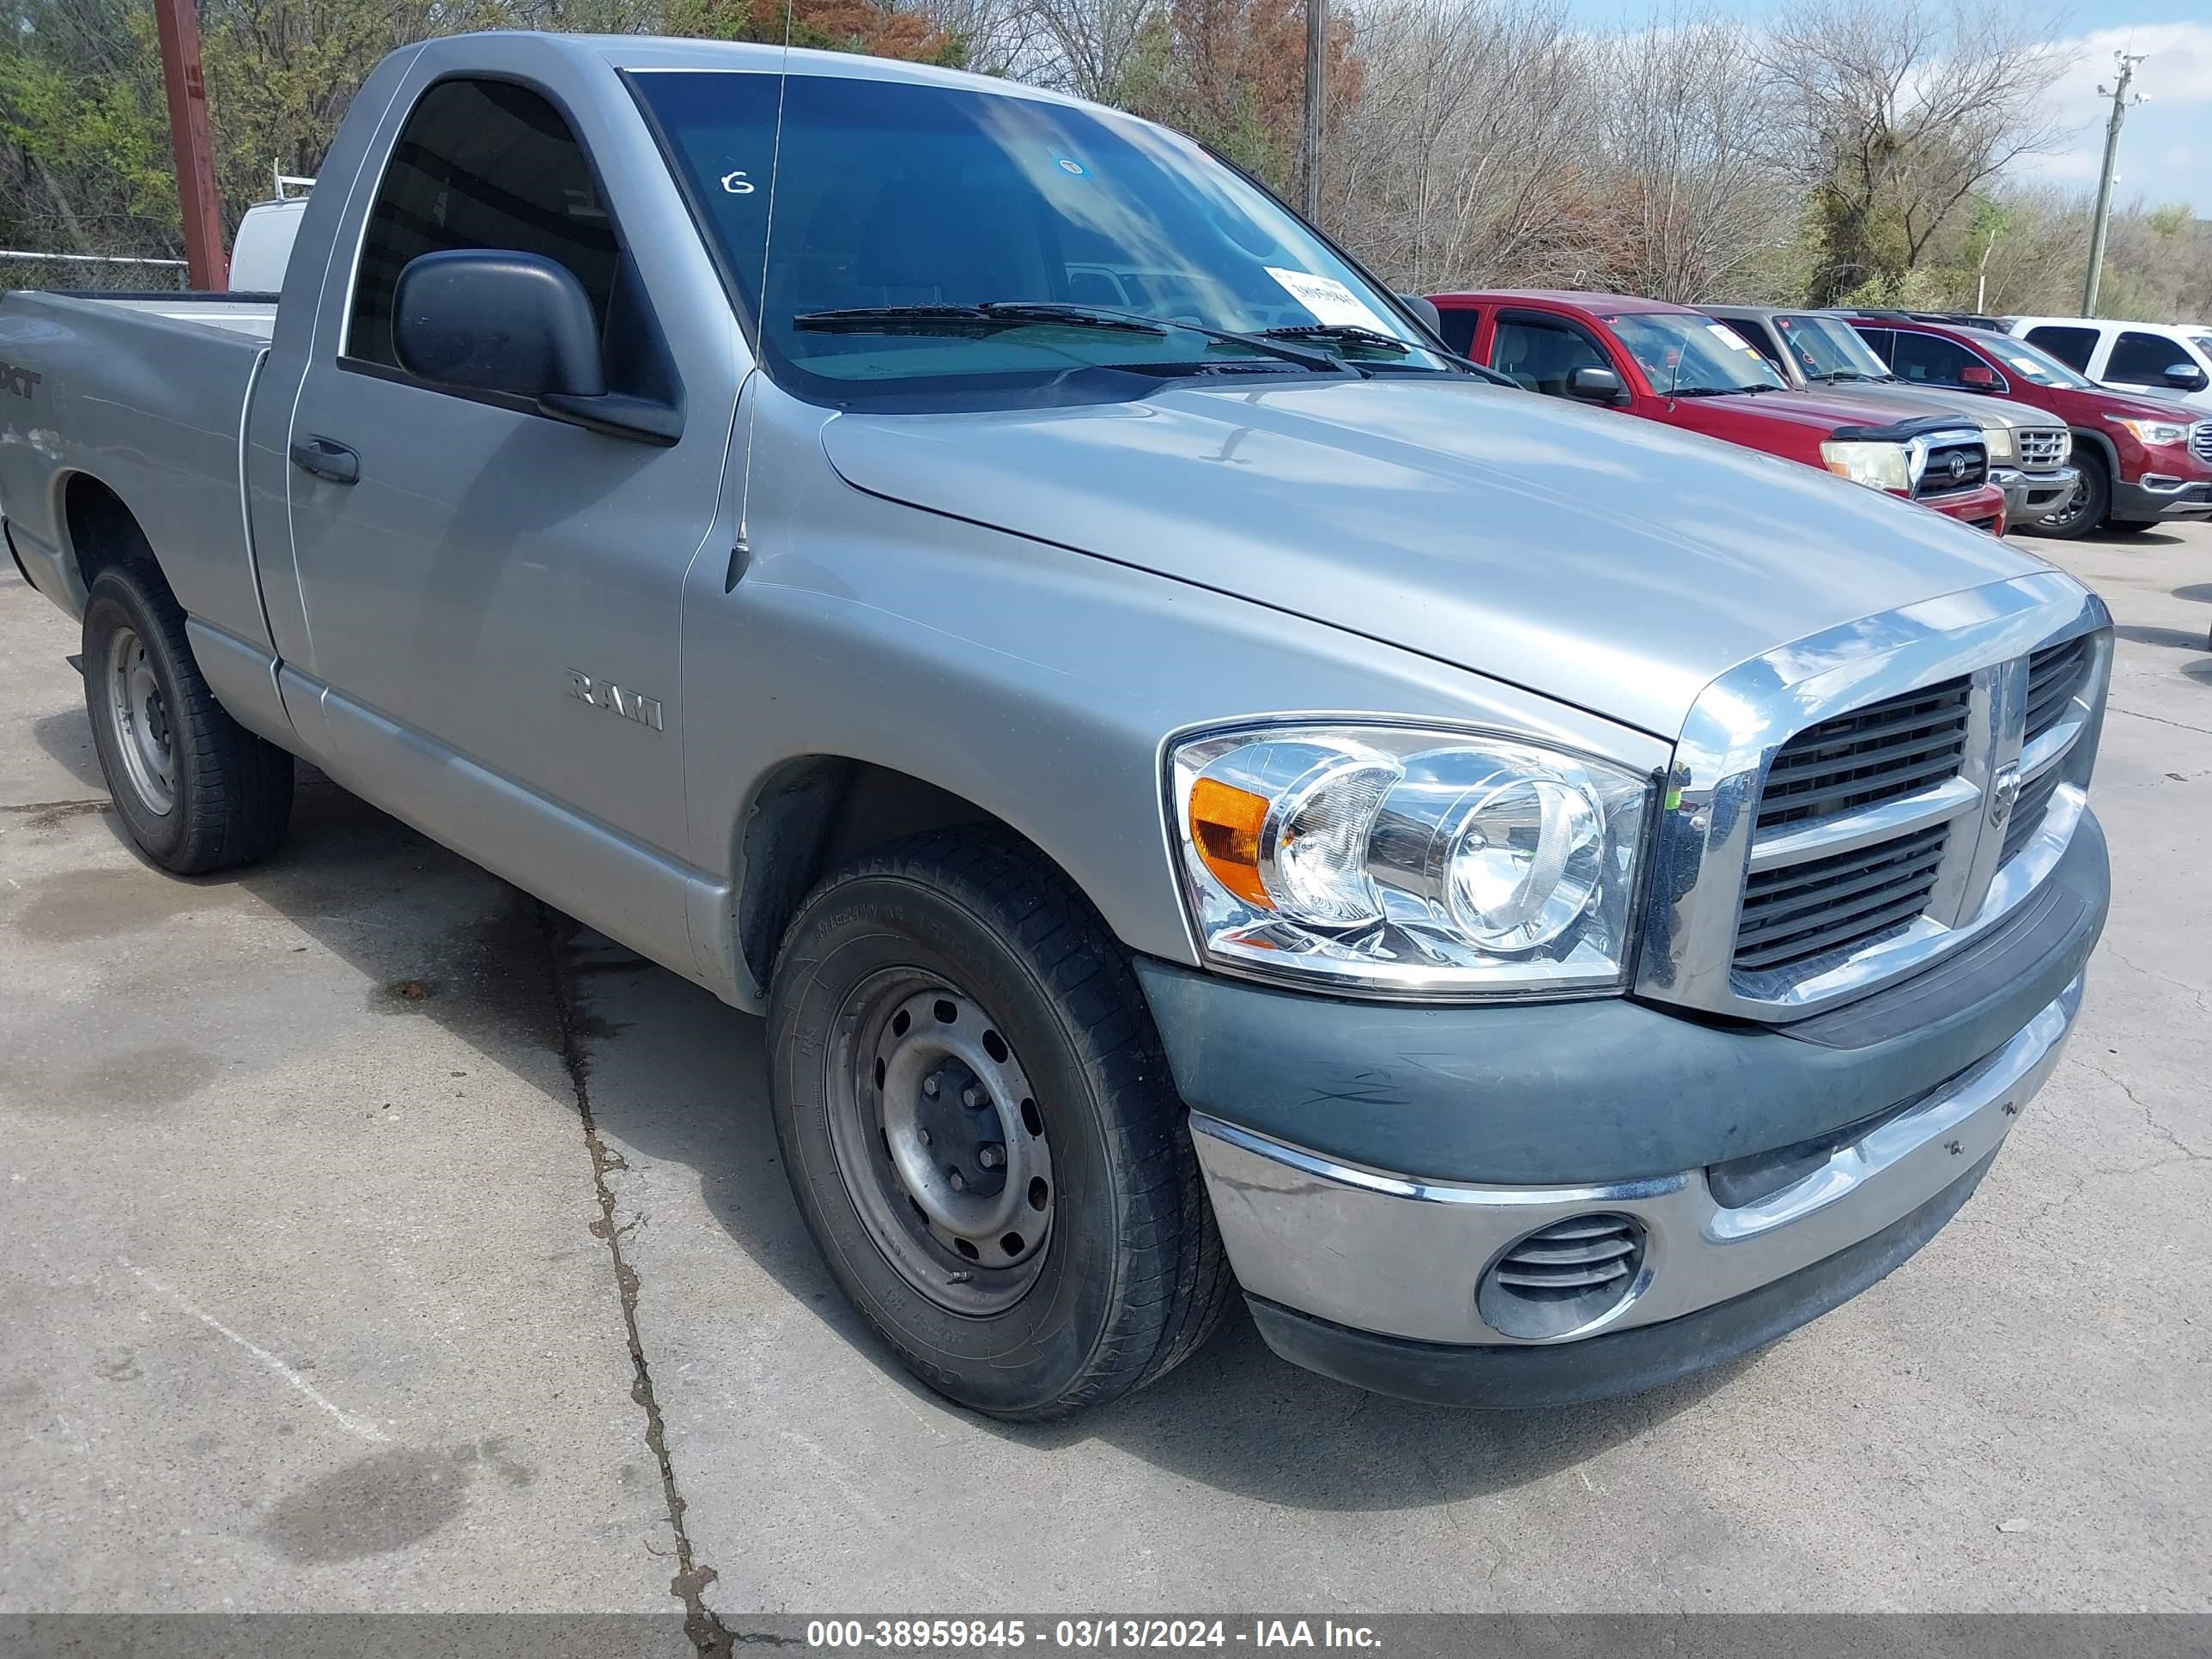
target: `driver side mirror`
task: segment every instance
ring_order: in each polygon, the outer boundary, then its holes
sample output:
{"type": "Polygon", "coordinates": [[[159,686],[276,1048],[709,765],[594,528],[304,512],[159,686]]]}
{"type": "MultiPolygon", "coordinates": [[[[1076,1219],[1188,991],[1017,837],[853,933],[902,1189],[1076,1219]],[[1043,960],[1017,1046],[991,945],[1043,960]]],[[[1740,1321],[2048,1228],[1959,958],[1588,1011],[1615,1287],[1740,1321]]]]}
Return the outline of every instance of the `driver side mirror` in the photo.
{"type": "Polygon", "coordinates": [[[664,447],[678,442],[684,428],[680,407],[608,388],[598,317],[581,283],[566,267],[543,256],[513,251],[451,250],[422,255],[406,264],[397,284],[393,317],[394,354],[405,371],[432,385],[529,398],[544,416],[617,437],[664,447]]]}
{"type": "Polygon", "coordinates": [[[2204,390],[2212,381],[2203,370],[2185,362],[2174,363],[2165,370],[2162,376],[2164,385],[2169,388],[2184,392],[2193,392],[2204,390]]]}
{"type": "Polygon", "coordinates": [[[1396,296],[1401,304],[1414,313],[1431,332],[1441,337],[1442,328],[1441,312],[1432,301],[1423,295],[1413,294],[1401,294],[1396,296]]]}
{"type": "Polygon", "coordinates": [[[573,273],[550,259],[533,254],[483,250],[453,250],[422,255],[408,264],[398,281],[393,314],[393,349],[402,368],[437,386],[539,399],[550,397],[596,398],[606,392],[596,316],[585,290],[573,273]]]}
{"type": "Polygon", "coordinates": [[[1629,396],[1618,374],[1609,367],[1584,366],[1571,369],[1567,378],[1565,390],[1569,398],[1607,406],[1622,406],[1630,401],[1629,396]]]}
{"type": "Polygon", "coordinates": [[[1998,389],[2000,382],[1996,372],[1985,365],[1976,363],[1963,367],[1959,373],[1960,384],[1968,389],[1984,392],[1993,392],[1998,389]]]}

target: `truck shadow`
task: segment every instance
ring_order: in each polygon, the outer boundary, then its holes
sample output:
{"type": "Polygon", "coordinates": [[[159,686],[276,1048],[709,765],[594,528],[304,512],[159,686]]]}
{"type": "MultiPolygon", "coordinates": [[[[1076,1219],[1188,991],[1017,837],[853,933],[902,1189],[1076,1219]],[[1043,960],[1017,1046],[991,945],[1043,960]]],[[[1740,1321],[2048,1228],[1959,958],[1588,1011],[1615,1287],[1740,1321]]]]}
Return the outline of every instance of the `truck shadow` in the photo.
{"type": "MultiPolygon", "coordinates": [[[[760,1291],[810,1314],[816,1324],[799,1342],[777,1341],[787,1364],[867,1363],[906,1395],[917,1415],[951,1435],[981,1433],[1042,1454],[1097,1439],[1187,1480],[1299,1509],[1357,1511],[1415,1508],[1516,1487],[1587,1461],[1695,1405],[1757,1361],[1750,1358],[1628,1401],[1540,1412],[1460,1412],[1372,1396],[1276,1360],[1238,1304],[1206,1347],[1156,1385],[1115,1406],[1058,1425],[1009,1425],[963,1413],[915,1382],[845,1303],[809,1238],[787,1187],[769,1114],[763,1022],[726,1008],[702,989],[588,933],[331,784],[319,782],[299,792],[291,838],[272,862],[233,876],[173,885],[204,890],[205,906],[264,905],[362,973],[368,1001],[396,1018],[431,1018],[545,1097],[548,1110],[564,1109],[557,1067],[565,1052],[607,1145],[651,1182],[691,1181],[719,1226],[769,1282],[760,1291]],[[451,895],[443,905],[393,909],[386,896],[402,885],[451,895]]],[[[648,1263],[638,1294],[649,1312],[656,1285],[648,1263]]],[[[744,1371],[733,1362],[727,1389],[742,1396],[744,1371]]]]}

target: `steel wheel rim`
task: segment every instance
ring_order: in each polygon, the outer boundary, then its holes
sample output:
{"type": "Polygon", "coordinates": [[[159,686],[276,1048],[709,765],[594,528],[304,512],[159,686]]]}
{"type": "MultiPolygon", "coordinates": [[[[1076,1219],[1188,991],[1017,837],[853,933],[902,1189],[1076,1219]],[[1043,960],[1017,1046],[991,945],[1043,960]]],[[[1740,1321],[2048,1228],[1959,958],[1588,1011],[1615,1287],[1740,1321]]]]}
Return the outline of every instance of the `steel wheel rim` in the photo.
{"type": "Polygon", "coordinates": [[[981,1317],[1004,1312],[1026,1295],[1042,1270],[1057,1202],[1057,1185],[1041,1110],[1018,1057],[981,1005],[939,977],[917,969],[893,969],[872,976],[845,1000],[830,1056],[829,1131],[840,1177],[873,1243],[898,1275],[929,1300],[953,1313],[981,1317]]]}
{"type": "Polygon", "coordinates": [[[2042,526],[2056,531],[2068,530],[2084,519],[2090,510],[2090,490],[2086,481],[2078,485],[2073,499],[2063,512],[2045,515],[2037,522],[2042,526]]]}
{"type": "Polygon", "coordinates": [[[125,627],[112,637],[107,659],[106,679],[111,714],[124,768],[140,804],[154,816],[166,816],[173,807],[175,784],[174,736],[164,696],[143,639],[132,629],[125,627]]]}

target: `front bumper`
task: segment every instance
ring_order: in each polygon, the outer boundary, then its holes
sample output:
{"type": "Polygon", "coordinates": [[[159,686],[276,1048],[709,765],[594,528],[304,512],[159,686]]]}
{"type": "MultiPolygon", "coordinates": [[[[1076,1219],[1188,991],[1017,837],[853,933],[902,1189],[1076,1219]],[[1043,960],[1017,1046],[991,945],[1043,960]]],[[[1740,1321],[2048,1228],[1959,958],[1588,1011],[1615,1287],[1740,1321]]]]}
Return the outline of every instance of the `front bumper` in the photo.
{"type": "Polygon", "coordinates": [[[1995,1155],[2017,1115],[2056,1066],[2081,1000],[2079,977],[2002,1048],[1934,1092],[1825,1149],[1776,1162],[1785,1183],[1753,1196],[1735,1189],[1744,1170],[1696,1169],[1651,1180],[1584,1187],[1488,1188],[1431,1182],[1343,1165],[1194,1114],[1193,1132],[1228,1252],[1269,1340],[1288,1358],[1343,1376],[1364,1353],[1349,1381],[1394,1393],[1458,1404],[1519,1406],[1600,1398],[1655,1384],[1778,1336],[1871,1284],[1934,1234],[1995,1155]],[[1639,1266],[1621,1300],[1593,1323],[1548,1340],[1516,1340],[1485,1326],[1476,1293],[1487,1270],[1515,1243],[1547,1225],[1594,1213],[1632,1217],[1646,1241],[1639,1266]],[[1384,1358],[1399,1350],[1409,1374],[1395,1378],[1384,1358]],[[1663,1330],[1639,1344],[1595,1339],[1663,1330]],[[1717,1180],[1739,1201],[1723,1201],[1717,1180]]]}
{"type": "Polygon", "coordinates": [[[2002,534],[2007,524],[2007,497],[1995,482],[1986,482],[1975,489],[1943,495],[1912,497],[1918,504],[1990,533],[2002,534]]]}
{"type": "Polygon", "coordinates": [[[2212,481],[2148,471],[2137,482],[2117,481],[2113,483],[2110,516],[2124,521],[2147,522],[2170,520],[2189,520],[2212,513],[2212,481]]]}
{"type": "Polygon", "coordinates": [[[2005,497],[2007,523],[2016,527],[2064,510],[2072,501],[2079,487],[2080,471],[2071,465],[2032,473],[2014,467],[1992,467],[1990,478],[2001,489],[2005,497]]]}
{"type": "Polygon", "coordinates": [[[1781,1027],[1708,1019],[1628,998],[1450,1008],[1354,1002],[1271,989],[1140,958],[1136,964],[1181,1093],[1228,1255],[1268,1339],[1285,1358],[1386,1391],[1468,1404],[1525,1405],[1627,1393],[1774,1338],[1865,1287],[1933,1235],[1996,1150],[2014,1116],[2058,1060],[2110,896],[2105,842],[2094,816],[2084,812],[2057,864],[2008,918],[1920,973],[1863,999],[1781,1027]],[[1536,1340],[1486,1316],[1479,1295],[1501,1255],[1548,1224],[1599,1215],[1625,1221],[1644,1241],[1625,1295],[1536,1340]]]}

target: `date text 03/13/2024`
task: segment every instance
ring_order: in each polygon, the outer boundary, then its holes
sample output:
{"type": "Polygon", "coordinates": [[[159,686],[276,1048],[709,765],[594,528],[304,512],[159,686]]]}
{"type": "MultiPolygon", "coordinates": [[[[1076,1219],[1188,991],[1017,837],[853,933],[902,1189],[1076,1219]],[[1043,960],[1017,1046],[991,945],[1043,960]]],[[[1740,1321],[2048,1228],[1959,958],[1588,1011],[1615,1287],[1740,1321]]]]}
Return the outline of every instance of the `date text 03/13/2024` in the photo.
{"type": "Polygon", "coordinates": [[[1377,1650],[1382,1639],[1371,1626],[1325,1620],[1254,1618],[1238,1624],[1222,1619],[1059,1619],[1049,1623],[1017,1619],[833,1620],[810,1621],[805,1629],[805,1646],[821,1651],[872,1649],[929,1652],[1006,1650],[1033,1645],[1068,1650],[1224,1648],[1237,1645],[1259,1649],[1317,1648],[1377,1650]]]}

